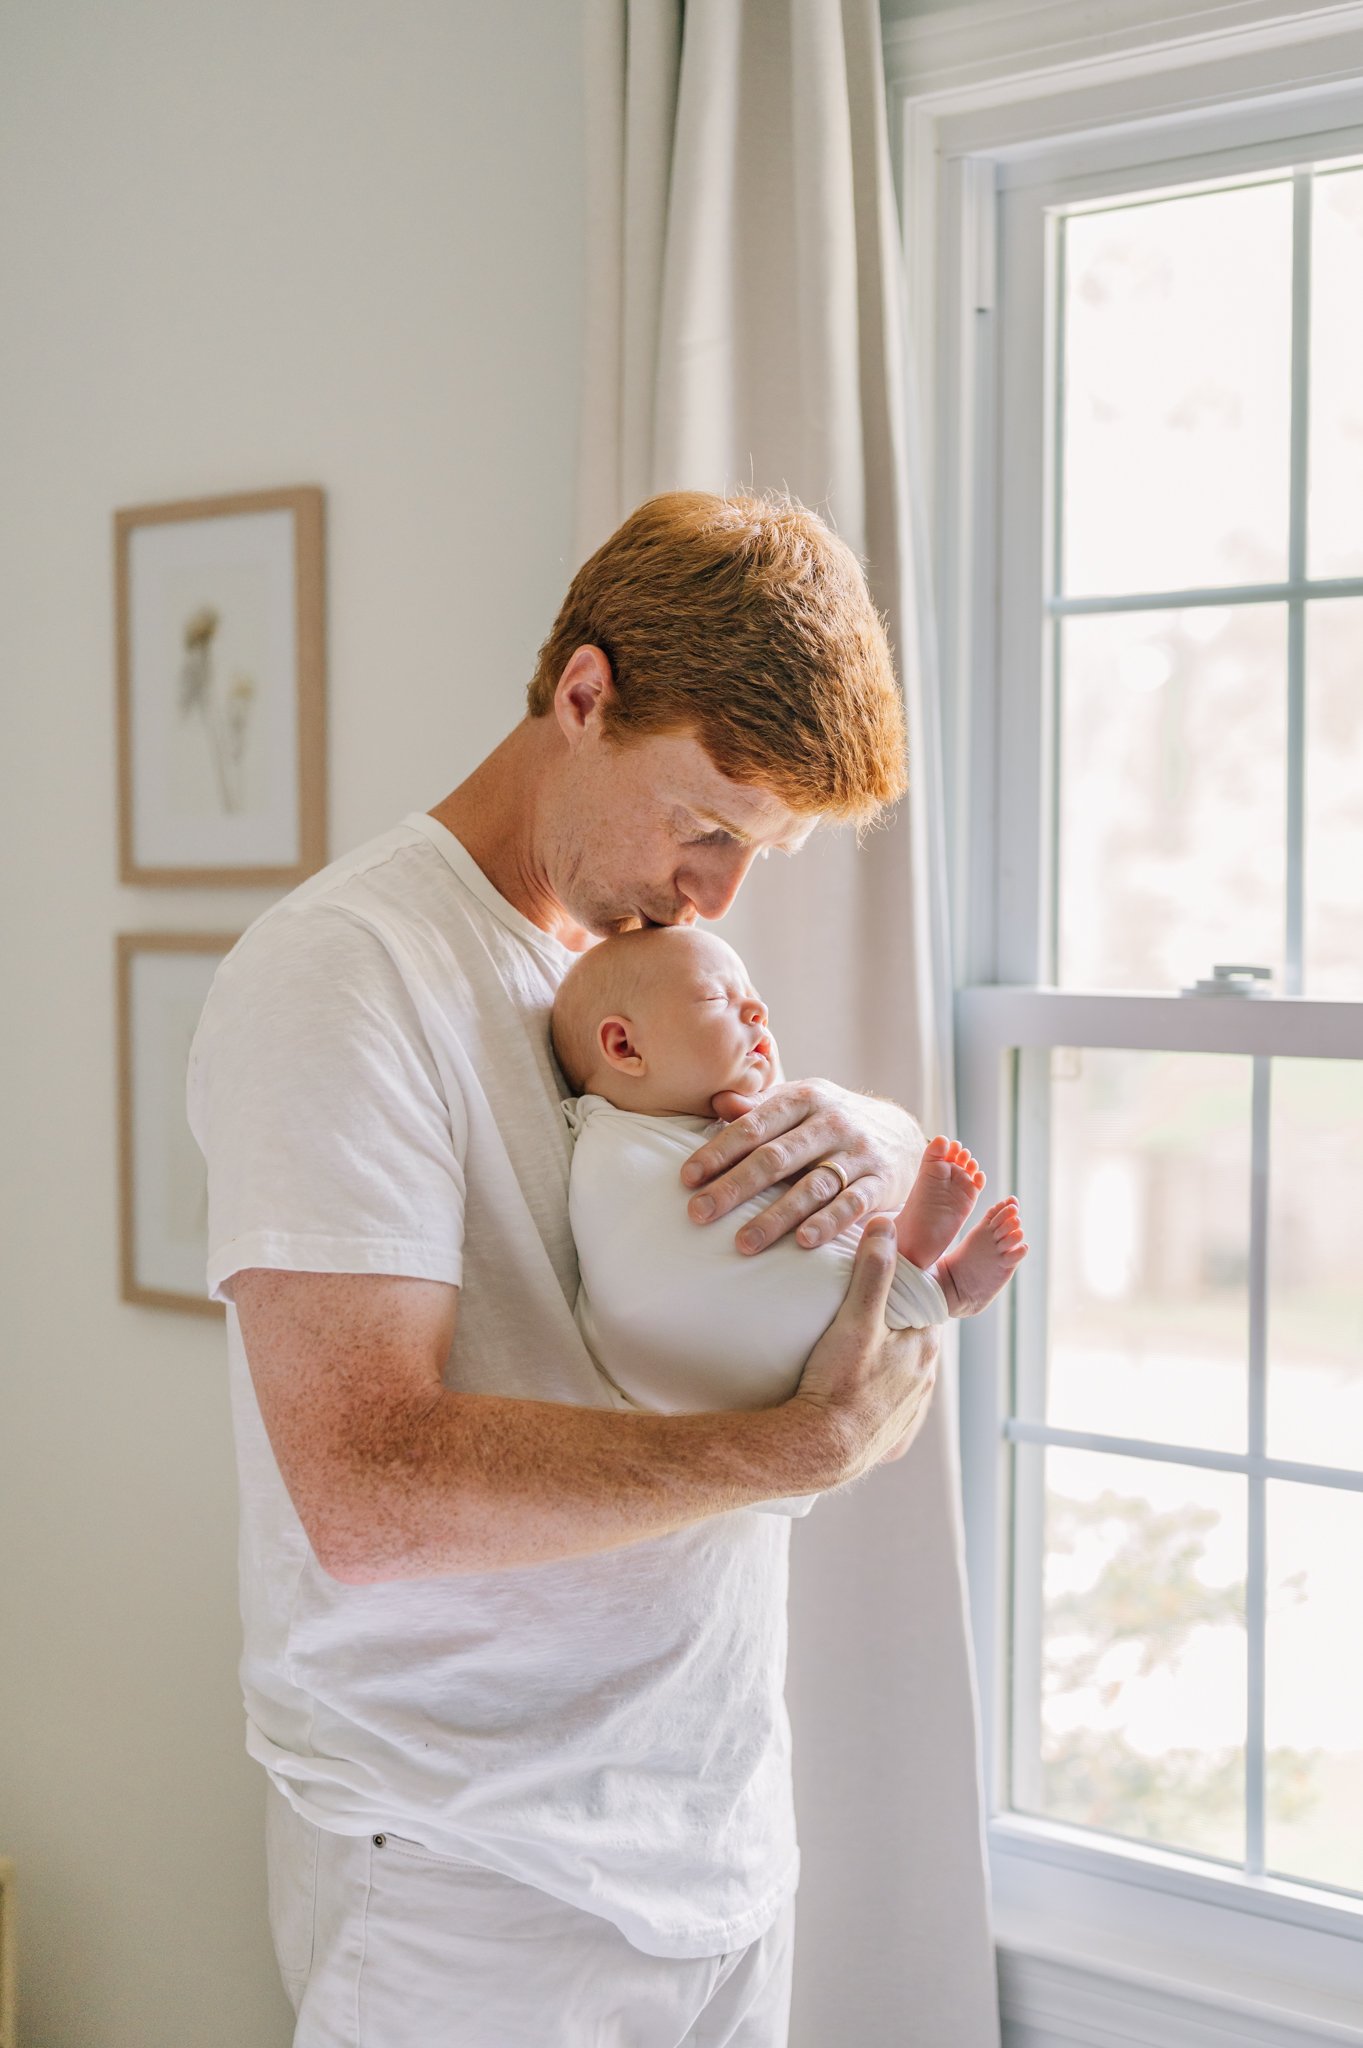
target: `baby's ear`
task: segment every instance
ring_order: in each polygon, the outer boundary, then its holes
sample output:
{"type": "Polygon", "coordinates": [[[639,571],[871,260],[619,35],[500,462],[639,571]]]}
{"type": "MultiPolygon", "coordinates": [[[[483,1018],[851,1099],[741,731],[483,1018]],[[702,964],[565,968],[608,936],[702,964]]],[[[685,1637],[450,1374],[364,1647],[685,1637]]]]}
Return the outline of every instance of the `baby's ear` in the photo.
{"type": "Polygon", "coordinates": [[[628,1019],[618,1016],[605,1018],[598,1027],[598,1041],[602,1055],[608,1064],[619,1071],[641,1076],[645,1071],[645,1062],[634,1042],[632,1025],[628,1019]]]}

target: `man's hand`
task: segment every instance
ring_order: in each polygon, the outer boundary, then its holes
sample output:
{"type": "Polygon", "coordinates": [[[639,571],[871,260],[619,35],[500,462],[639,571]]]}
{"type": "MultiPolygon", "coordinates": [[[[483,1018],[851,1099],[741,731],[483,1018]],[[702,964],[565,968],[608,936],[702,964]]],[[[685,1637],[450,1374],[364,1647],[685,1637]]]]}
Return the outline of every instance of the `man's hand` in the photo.
{"type": "Polygon", "coordinates": [[[885,1307],[895,1266],[896,1242],[889,1220],[881,1216],[867,1226],[857,1252],[844,1305],[808,1359],[799,1385],[788,1407],[809,1406],[835,1429],[840,1469],[838,1483],[858,1476],[874,1464],[894,1461],[908,1450],[926,1418],[935,1385],[939,1342],[937,1329],[890,1331],[885,1324],[885,1307]]]}
{"type": "Polygon", "coordinates": [[[697,1224],[717,1220],[744,1202],[779,1183],[793,1183],[738,1234],[737,1247],[746,1254],[760,1251],[795,1229],[799,1245],[809,1248],[833,1239],[859,1219],[878,1211],[896,1215],[906,1200],[926,1144],[915,1120],[896,1104],[855,1093],[824,1079],[780,1084],[756,1098],[724,1093],[713,1098],[714,1113],[737,1118],[692,1155],[680,1172],[685,1186],[705,1189],[691,1199],[687,1211],[697,1224]],[[847,1176],[846,1190],[824,1161],[834,1159],[847,1176]]]}

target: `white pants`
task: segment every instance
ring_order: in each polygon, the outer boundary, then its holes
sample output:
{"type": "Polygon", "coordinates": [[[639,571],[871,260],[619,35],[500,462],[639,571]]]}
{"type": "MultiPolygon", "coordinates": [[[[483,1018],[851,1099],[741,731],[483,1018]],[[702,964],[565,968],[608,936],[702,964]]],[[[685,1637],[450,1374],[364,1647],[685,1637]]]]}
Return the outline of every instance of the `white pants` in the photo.
{"type": "Polygon", "coordinates": [[[282,1977],[298,2018],[293,2048],[786,2048],[793,1958],[794,1899],[767,1933],[740,1951],[692,1960],[663,1959],[640,1952],[609,1922],[502,1875],[431,1853],[393,1834],[349,1838],[316,1828],[267,1781],[267,1862],[271,1929],[282,1977]]]}

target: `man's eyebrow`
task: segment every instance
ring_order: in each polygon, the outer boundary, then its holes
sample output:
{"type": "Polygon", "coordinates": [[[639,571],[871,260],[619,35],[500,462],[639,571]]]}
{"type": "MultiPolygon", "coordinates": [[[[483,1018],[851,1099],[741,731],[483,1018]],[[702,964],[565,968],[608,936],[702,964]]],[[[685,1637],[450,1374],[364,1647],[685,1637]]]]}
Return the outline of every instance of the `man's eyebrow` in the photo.
{"type": "MultiPolygon", "coordinates": [[[[705,805],[692,805],[692,814],[698,822],[708,827],[722,830],[740,844],[751,845],[757,843],[755,836],[743,827],[730,822],[705,805]]],[[[803,843],[812,828],[798,828],[789,839],[774,843],[776,850],[793,853],[803,843]]]]}

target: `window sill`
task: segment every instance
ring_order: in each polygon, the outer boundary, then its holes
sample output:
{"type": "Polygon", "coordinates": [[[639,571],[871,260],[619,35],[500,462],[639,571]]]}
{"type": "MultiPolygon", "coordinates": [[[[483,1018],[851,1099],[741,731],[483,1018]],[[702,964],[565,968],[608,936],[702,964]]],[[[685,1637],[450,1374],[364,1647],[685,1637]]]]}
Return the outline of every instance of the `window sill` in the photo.
{"type": "Polygon", "coordinates": [[[1269,1881],[1249,1885],[1228,1872],[1156,1851],[1105,1849],[1096,1836],[1011,1816],[990,1825],[1005,2048],[1048,2048],[1077,2042],[1088,2048],[1274,2048],[1363,2047],[1363,1909],[1351,1900],[1269,1881]]]}
{"type": "MultiPolygon", "coordinates": [[[[990,1826],[991,1847],[1111,1882],[1146,1888],[1181,1899],[1285,1922],[1340,1939],[1363,1943],[1363,1898],[1272,1878],[1249,1878],[1241,1871],[1173,1852],[1017,1814],[993,1819],[990,1826]]],[[[1357,1958],[1360,2024],[1363,2028],[1363,1956],[1357,1958]]]]}
{"type": "Polygon", "coordinates": [[[1357,2048],[1363,2037],[1357,2002],[1326,1998],[1268,1979],[1236,1975],[1235,1982],[1173,1971],[1167,1956],[1046,1924],[1044,1931],[1021,1916],[1007,1915],[997,1925],[1001,2010],[1006,2048],[1051,2048],[1051,2044],[1081,2043],[1086,2048],[1323,2048],[1357,2048]]]}

